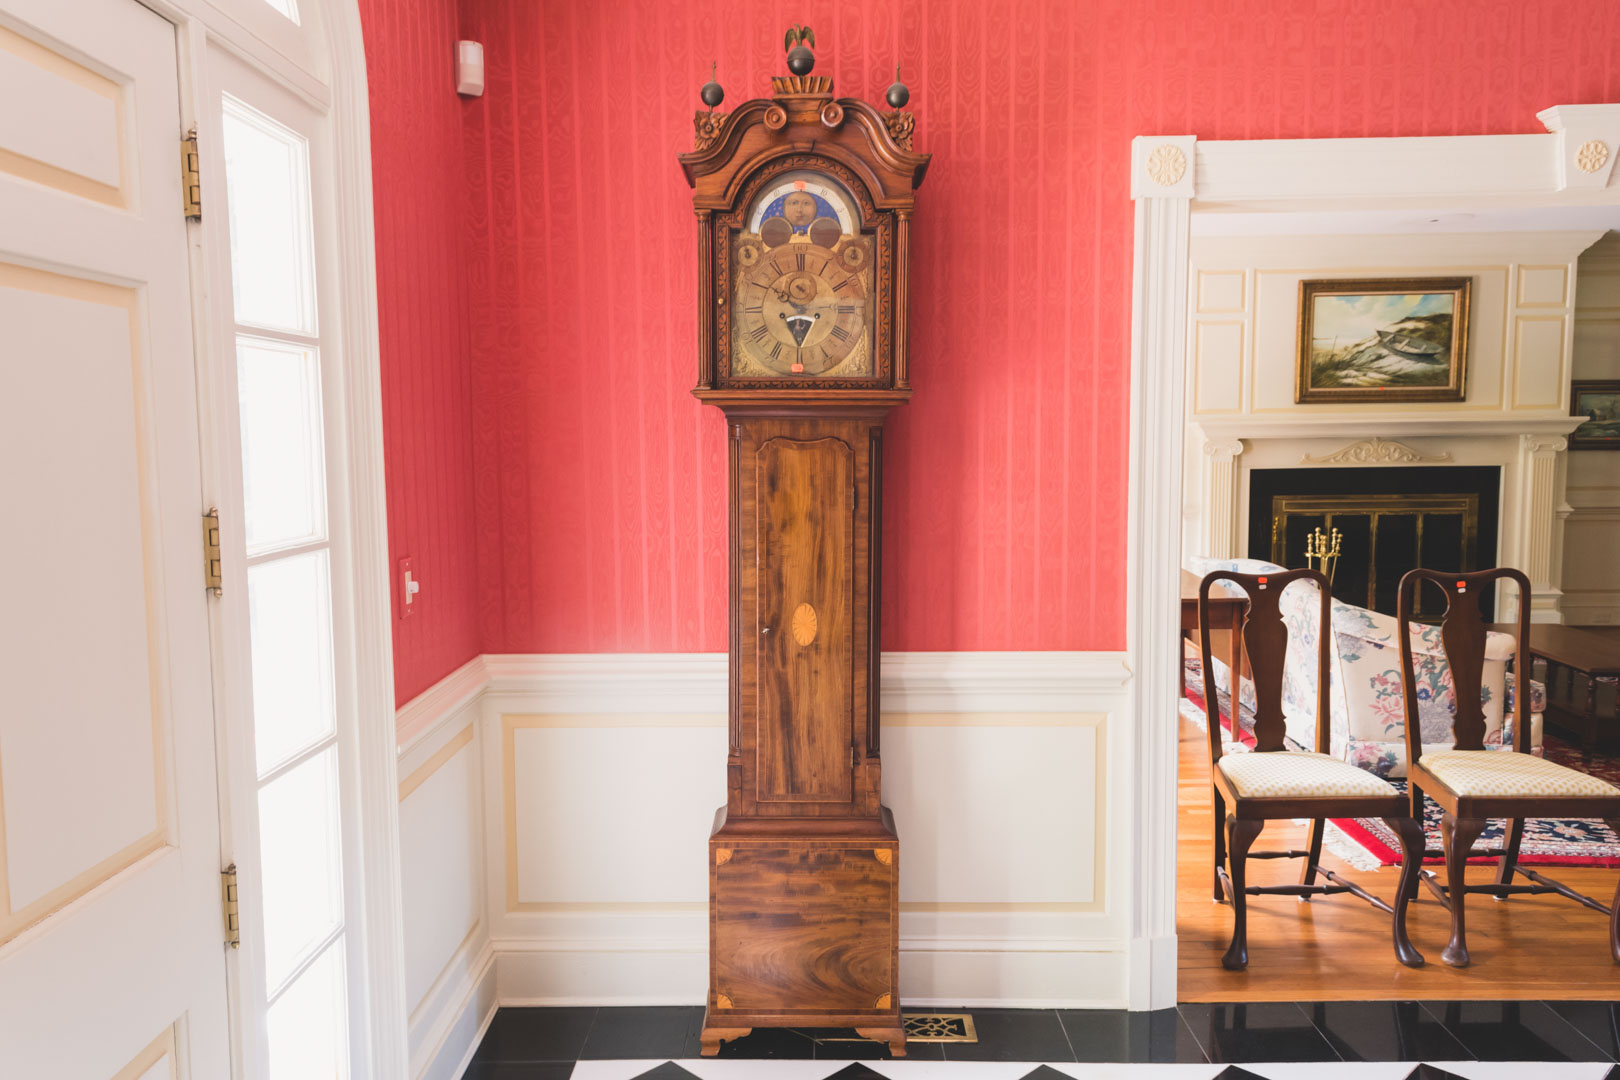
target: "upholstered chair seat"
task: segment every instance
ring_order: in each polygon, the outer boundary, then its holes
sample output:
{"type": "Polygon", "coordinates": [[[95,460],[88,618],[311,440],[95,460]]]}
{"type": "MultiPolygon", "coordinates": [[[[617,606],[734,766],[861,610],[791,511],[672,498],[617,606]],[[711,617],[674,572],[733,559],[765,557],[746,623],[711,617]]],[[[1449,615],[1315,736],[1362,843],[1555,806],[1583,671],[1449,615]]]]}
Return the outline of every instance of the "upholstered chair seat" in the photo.
{"type": "Polygon", "coordinates": [[[1390,796],[1397,790],[1378,776],[1326,754],[1298,751],[1279,751],[1223,755],[1216,764],[1242,798],[1348,798],[1390,796]]]}
{"type": "Polygon", "coordinates": [[[1457,796],[1476,799],[1485,798],[1542,796],[1566,798],[1620,798],[1620,789],[1599,778],[1526,753],[1503,753],[1486,750],[1445,750],[1425,753],[1418,763],[1437,780],[1457,796]]]}

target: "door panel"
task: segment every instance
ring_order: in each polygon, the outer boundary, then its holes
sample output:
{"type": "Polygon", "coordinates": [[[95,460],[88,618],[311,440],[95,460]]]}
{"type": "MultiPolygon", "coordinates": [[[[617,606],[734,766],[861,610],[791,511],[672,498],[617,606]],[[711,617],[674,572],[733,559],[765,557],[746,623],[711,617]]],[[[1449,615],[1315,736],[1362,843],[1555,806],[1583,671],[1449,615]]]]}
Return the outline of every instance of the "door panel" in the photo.
{"type": "Polygon", "coordinates": [[[852,797],[852,609],[855,455],[848,443],[837,438],[801,440],[778,436],[764,441],[755,456],[758,527],[758,609],[761,616],[757,660],[759,765],[756,796],[760,802],[849,802],[852,797]]]}
{"type": "Polygon", "coordinates": [[[0,0],[0,95],[29,104],[0,115],[0,485],[10,527],[0,532],[0,558],[9,569],[6,618],[0,625],[0,680],[9,697],[0,715],[0,1031],[0,1076],[142,1077],[184,1060],[187,1077],[227,1077],[224,945],[219,904],[219,827],[207,609],[201,574],[201,487],[187,249],[178,170],[180,121],[175,27],[131,0],[0,0]]]}

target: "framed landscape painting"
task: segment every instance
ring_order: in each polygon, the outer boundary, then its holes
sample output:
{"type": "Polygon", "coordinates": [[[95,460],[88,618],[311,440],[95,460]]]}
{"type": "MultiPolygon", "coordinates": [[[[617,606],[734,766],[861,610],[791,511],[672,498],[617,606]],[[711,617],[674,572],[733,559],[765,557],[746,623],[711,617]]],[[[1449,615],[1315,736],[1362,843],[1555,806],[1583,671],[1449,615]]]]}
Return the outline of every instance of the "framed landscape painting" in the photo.
{"type": "Polygon", "coordinates": [[[1342,402],[1443,402],[1463,400],[1465,391],[1470,278],[1406,278],[1398,279],[1304,280],[1300,283],[1295,401],[1299,403],[1342,402]]]}
{"type": "Polygon", "coordinates": [[[1573,380],[1571,395],[1571,415],[1589,417],[1568,436],[1568,448],[1572,450],[1620,450],[1620,380],[1573,380]]]}

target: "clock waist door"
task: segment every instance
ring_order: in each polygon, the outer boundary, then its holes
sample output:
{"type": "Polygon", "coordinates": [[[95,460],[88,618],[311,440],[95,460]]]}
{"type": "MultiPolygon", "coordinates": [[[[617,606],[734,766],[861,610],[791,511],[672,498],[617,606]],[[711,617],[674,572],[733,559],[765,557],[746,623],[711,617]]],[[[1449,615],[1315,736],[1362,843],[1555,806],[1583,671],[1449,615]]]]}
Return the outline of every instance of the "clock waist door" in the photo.
{"type": "Polygon", "coordinates": [[[867,531],[872,460],[868,425],[856,421],[762,420],[745,423],[740,456],[745,490],[737,523],[741,560],[739,640],[743,812],[766,816],[847,816],[864,814],[869,801],[865,783],[871,613],[867,531]]]}

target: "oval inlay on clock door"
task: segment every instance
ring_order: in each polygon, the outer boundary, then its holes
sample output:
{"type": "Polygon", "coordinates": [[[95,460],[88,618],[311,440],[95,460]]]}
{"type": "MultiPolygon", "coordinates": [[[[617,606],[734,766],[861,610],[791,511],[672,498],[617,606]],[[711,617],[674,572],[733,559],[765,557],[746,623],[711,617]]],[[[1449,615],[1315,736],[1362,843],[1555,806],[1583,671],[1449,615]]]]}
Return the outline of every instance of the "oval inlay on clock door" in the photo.
{"type": "Polygon", "coordinates": [[[814,609],[809,603],[801,603],[794,611],[791,620],[791,632],[796,642],[801,646],[807,646],[814,641],[818,628],[818,619],[814,609]]]}

